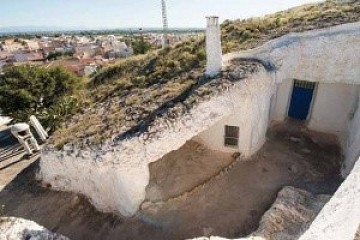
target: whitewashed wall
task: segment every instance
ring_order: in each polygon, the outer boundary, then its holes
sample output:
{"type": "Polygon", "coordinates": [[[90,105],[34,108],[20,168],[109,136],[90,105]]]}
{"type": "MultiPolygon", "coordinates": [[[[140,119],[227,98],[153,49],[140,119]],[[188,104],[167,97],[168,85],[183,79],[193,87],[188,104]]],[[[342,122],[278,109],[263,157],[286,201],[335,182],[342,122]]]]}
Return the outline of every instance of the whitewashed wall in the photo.
{"type": "Polygon", "coordinates": [[[277,89],[275,99],[275,105],[274,112],[272,115],[272,119],[270,120],[280,121],[284,121],[288,114],[288,110],[292,92],[293,86],[293,79],[287,79],[282,81],[282,82],[277,84],[277,89]]]}
{"type": "Polygon", "coordinates": [[[269,122],[270,104],[271,97],[275,90],[275,85],[273,79],[273,75],[269,73],[262,73],[262,74],[253,79],[251,83],[247,83],[249,86],[246,91],[246,95],[240,95],[237,93],[228,96],[233,100],[231,101],[232,114],[224,118],[194,138],[194,140],[204,144],[212,149],[227,152],[239,152],[245,157],[250,156],[260,149],[264,143],[269,122]],[[239,143],[238,147],[229,147],[224,145],[225,125],[240,127],[239,134],[239,143]],[[250,85],[257,86],[255,87],[250,87],[250,85]]]}
{"type": "Polygon", "coordinates": [[[357,103],[357,110],[354,115],[351,121],[350,125],[348,129],[348,133],[347,144],[345,150],[345,161],[343,165],[342,172],[342,174],[344,177],[348,175],[352,169],[355,163],[355,161],[357,161],[360,156],[360,98],[359,96],[357,103]]]}
{"type": "Polygon", "coordinates": [[[222,67],[222,59],[221,36],[221,31],[219,22],[219,18],[215,17],[207,17],[206,40],[207,63],[206,68],[206,74],[210,76],[214,76],[217,75],[220,71],[222,67]]]}
{"type": "MultiPolygon", "coordinates": [[[[309,129],[330,133],[337,135],[344,148],[348,134],[348,128],[352,117],[356,109],[356,105],[358,97],[358,92],[359,85],[347,84],[319,83],[314,91],[313,101],[311,105],[308,125],[309,129]]],[[[276,104],[272,120],[279,121],[283,121],[288,115],[289,106],[293,89],[293,80],[285,80],[277,85],[276,104]]]]}
{"type": "Polygon", "coordinates": [[[358,85],[348,84],[319,84],[314,95],[314,101],[308,126],[311,129],[334,134],[338,136],[343,146],[348,136],[348,128],[352,117],[355,111],[355,104],[358,100],[358,85]]]}
{"type": "Polygon", "coordinates": [[[223,57],[224,65],[228,65],[233,59],[245,58],[256,59],[260,60],[268,65],[274,66],[276,70],[276,79],[277,83],[281,83],[284,79],[297,79],[322,83],[337,83],[360,84],[360,59],[359,55],[360,49],[360,21],[355,23],[345,24],[320,30],[315,30],[302,33],[294,33],[271,41],[258,48],[252,50],[228,54],[223,57]]]}
{"type": "Polygon", "coordinates": [[[344,147],[347,137],[347,130],[357,97],[357,89],[360,82],[360,22],[356,23],[346,24],[321,30],[317,30],[301,33],[291,34],[269,42],[259,48],[248,51],[228,54],[224,58],[225,65],[229,63],[232,59],[244,58],[257,59],[269,65],[274,66],[277,85],[276,103],[272,113],[272,120],[281,121],[286,119],[292,91],[293,79],[309,81],[319,83],[315,92],[308,126],[311,129],[336,134],[344,147]]]}

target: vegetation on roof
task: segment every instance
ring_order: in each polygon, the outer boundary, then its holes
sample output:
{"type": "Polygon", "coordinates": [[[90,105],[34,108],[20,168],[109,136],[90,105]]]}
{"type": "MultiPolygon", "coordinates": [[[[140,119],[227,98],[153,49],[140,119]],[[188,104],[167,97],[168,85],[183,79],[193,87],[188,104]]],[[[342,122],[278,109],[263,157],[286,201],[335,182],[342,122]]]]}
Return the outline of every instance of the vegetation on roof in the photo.
{"type": "MultiPolygon", "coordinates": [[[[193,39],[175,46],[151,52],[145,55],[136,56],[123,60],[112,66],[104,69],[93,77],[83,89],[86,93],[77,98],[81,107],[76,115],[68,114],[69,120],[62,123],[51,139],[57,147],[62,147],[65,143],[91,144],[98,144],[114,136],[130,130],[142,123],[146,119],[150,119],[160,108],[164,110],[164,106],[170,109],[173,107],[172,100],[191,92],[204,80],[203,74],[206,60],[205,43],[203,39],[193,39]]],[[[328,1],[317,4],[309,4],[273,14],[264,17],[233,21],[227,20],[222,24],[222,41],[224,53],[257,47],[270,40],[292,32],[301,32],[309,30],[323,28],[341,24],[359,21],[360,17],[360,0],[350,3],[339,3],[335,1],[328,1]]],[[[211,88],[211,84],[202,86],[202,91],[206,91],[203,87],[211,88]]]]}
{"type": "MultiPolygon", "coordinates": [[[[116,65],[103,70],[92,79],[88,86],[91,98],[92,107],[65,124],[54,135],[55,142],[59,147],[68,142],[78,142],[86,139],[87,144],[97,144],[116,135],[127,131],[148,117],[160,106],[170,101],[197,84],[204,71],[206,57],[204,39],[193,39],[179,45],[122,61],[116,65]]],[[[353,3],[341,4],[334,1],[327,1],[322,3],[306,5],[269,15],[262,18],[253,18],[244,20],[226,21],[222,24],[222,40],[224,53],[257,47],[274,38],[282,36],[291,32],[299,32],[352,22],[359,21],[360,17],[360,0],[353,3]]]]}

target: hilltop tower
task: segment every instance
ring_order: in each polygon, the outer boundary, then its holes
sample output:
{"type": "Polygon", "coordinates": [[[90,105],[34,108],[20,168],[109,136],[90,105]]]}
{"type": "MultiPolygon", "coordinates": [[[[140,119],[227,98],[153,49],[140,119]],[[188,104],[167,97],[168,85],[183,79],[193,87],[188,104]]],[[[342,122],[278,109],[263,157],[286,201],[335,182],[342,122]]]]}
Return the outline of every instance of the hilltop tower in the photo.
{"type": "Polygon", "coordinates": [[[207,17],[206,41],[207,61],[206,74],[211,77],[217,75],[220,71],[222,67],[222,59],[221,36],[221,32],[219,22],[219,18],[215,16],[214,16],[207,17]]]}
{"type": "Polygon", "coordinates": [[[165,0],[162,0],[162,14],[163,28],[162,45],[163,48],[167,46],[169,44],[168,37],[168,25],[167,12],[167,8],[165,0]]]}

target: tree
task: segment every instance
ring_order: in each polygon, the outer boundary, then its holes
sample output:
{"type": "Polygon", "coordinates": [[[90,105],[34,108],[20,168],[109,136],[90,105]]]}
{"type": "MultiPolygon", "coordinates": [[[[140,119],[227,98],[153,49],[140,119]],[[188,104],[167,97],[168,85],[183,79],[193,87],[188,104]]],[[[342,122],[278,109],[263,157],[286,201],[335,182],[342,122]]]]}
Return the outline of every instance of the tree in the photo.
{"type": "Polygon", "coordinates": [[[140,40],[136,40],[132,42],[132,47],[134,51],[135,56],[136,55],[140,54],[144,54],[148,52],[151,48],[151,44],[143,40],[145,39],[141,38],[140,40]]]}
{"type": "Polygon", "coordinates": [[[75,105],[74,100],[76,98],[72,97],[81,84],[81,80],[71,73],[60,67],[46,69],[41,67],[25,65],[25,66],[7,68],[2,76],[0,74],[0,104],[3,114],[13,117],[16,121],[28,121],[30,115],[36,115],[45,122],[47,126],[54,127],[62,119],[67,116],[54,116],[53,113],[59,113],[58,109],[53,109],[59,106],[64,107],[62,103],[64,100],[67,104],[71,98],[73,100],[69,103],[72,107],[71,112],[68,108],[65,115],[71,113],[75,105]]]}
{"type": "Polygon", "coordinates": [[[57,58],[62,56],[63,54],[60,52],[50,52],[47,57],[46,59],[49,60],[57,60],[57,58]]]}

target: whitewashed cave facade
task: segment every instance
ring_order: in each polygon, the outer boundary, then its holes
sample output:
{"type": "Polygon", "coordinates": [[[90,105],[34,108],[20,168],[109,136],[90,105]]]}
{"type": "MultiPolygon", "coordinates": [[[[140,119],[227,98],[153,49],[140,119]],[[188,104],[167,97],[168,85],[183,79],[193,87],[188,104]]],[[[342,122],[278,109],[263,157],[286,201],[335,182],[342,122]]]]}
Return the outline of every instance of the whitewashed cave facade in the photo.
{"type": "Polygon", "coordinates": [[[213,149],[222,151],[239,152],[245,157],[249,157],[261,148],[266,139],[266,132],[272,121],[284,121],[289,115],[295,80],[315,83],[305,122],[310,129],[336,134],[340,139],[346,159],[343,169],[344,176],[349,174],[360,153],[360,101],[359,96],[360,74],[360,23],[353,23],[321,30],[288,35],[270,42],[259,48],[245,52],[228,54],[223,57],[224,65],[230,64],[232,60],[241,58],[258,60],[267,65],[273,66],[272,70],[261,69],[251,76],[237,83],[227,91],[199,104],[174,123],[169,124],[166,119],[159,119],[157,123],[159,128],[155,138],[145,141],[142,136],[125,140],[119,143],[109,143],[97,148],[78,149],[69,145],[58,151],[50,147],[44,150],[41,160],[39,178],[45,183],[49,183],[56,190],[77,192],[87,196],[98,209],[105,212],[117,212],[126,216],[134,215],[145,198],[145,189],[149,182],[149,164],[158,160],[171,151],[178,149],[191,139],[198,141],[213,149]],[[235,128],[238,132],[236,144],[229,146],[225,144],[226,126],[235,128]]]}
{"type": "Polygon", "coordinates": [[[259,60],[267,64],[271,64],[276,69],[273,73],[276,85],[276,89],[271,97],[270,106],[270,121],[283,121],[291,115],[290,110],[294,96],[295,84],[299,80],[306,83],[312,83],[313,87],[312,94],[305,119],[306,125],[313,130],[334,134],[338,137],[345,154],[346,159],[343,169],[343,176],[349,174],[355,162],[356,157],[360,154],[360,149],[354,149],[354,143],[359,143],[356,137],[359,126],[356,117],[359,111],[360,75],[360,22],[350,24],[346,24],[326,29],[311,31],[305,33],[291,34],[272,41],[259,48],[245,52],[228,54],[223,58],[227,65],[231,59],[242,58],[259,60]]]}

